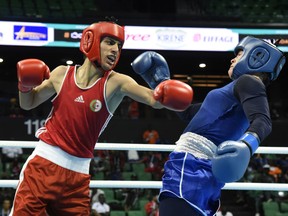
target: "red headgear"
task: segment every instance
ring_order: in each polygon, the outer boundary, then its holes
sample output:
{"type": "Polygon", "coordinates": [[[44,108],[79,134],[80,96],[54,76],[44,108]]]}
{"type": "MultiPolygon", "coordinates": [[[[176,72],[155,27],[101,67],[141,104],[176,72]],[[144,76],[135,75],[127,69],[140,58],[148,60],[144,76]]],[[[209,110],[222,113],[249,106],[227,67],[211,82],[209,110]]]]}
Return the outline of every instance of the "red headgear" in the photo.
{"type": "MultiPolygon", "coordinates": [[[[95,66],[100,65],[101,67],[100,45],[100,43],[103,37],[107,36],[112,37],[118,40],[123,44],[124,42],[124,27],[118,25],[112,22],[106,22],[102,21],[104,22],[93,23],[88,27],[83,30],[82,37],[80,43],[80,49],[95,66]]],[[[112,69],[117,65],[121,53],[121,49],[119,52],[118,58],[116,59],[112,69]]]]}

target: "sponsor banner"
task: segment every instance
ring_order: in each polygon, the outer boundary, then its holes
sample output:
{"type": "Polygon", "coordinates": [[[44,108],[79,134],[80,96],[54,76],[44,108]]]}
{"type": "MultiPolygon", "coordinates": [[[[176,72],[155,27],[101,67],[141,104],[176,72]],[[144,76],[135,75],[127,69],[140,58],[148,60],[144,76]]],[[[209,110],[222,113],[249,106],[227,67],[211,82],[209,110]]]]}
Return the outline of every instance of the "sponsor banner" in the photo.
{"type": "Polygon", "coordinates": [[[80,40],[82,36],[82,30],[68,29],[67,30],[55,29],[54,32],[54,40],[57,41],[74,42],[80,42],[80,40]]]}
{"type": "Polygon", "coordinates": [[[44,24],[40,23],[24,22],[4,22],[0,21],[0,45],[4,45],[25,46],[44,46],[48,44],[50,42],[54,41],[54,35],[53,28],[49,28],[44,24]]]}
{"type": "Polygon", "coordinates": [[[83,29],[87,27],[89,25],[79,24],[57,24],[47,23],[47,26],[53,28],[54,30],[54,41],[47,44],[47,46],[56,47],[79,47],[80,45],[80,40],[82,36],[82,33],[83,29]]]}
{"type": "MultiPolygon", "coordinates": [[[[272,43],[279,39],[277,46],[283,51],[288,51],[288,29],[266,29],[230,28],[201,28],[179,27],[133,26],[125,26],[125,41],[123,49],[154,50],[202,51],[233,51],[234,48],[243,37],[249,35],[268,40],[272,43]]],[[[0,45],[25,46],[38,46],[61,47],[79,47],[83,29],[89,25],[75,24],[36,23],[30,22],[14,22],[0,21],[0,45]]]]}
{"type": "Polygon", "coordinates": [[[31,41],[48,41],[48,28],[44,26],[40,26],[22,25],[14,25],[13,28],[14,28],[13,31],[14,40],[31,41]]]}
{"type": "Polygon", "coordinates": [[[198,51],[230,51],[234,49],[238,42],[238,34],[228,29],[222,28],[198,28],[164,27],[149,27],[129,26],[125,26],[125,38],[124,49],[137,49],[170,50],[175,50],[198,51]]]}

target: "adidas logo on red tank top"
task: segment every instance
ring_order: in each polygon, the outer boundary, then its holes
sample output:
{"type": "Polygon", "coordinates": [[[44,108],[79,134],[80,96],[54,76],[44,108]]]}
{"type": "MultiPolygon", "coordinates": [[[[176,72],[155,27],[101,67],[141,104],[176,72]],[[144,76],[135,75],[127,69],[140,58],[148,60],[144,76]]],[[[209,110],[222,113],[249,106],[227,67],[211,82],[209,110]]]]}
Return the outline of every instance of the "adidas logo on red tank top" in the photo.
{"type": "Polygon", "coordinates": [[[84,100],[82,95],[81,95],[77,97],[76,97],[74,101],[76,102],[83,103],[84,103],[84,100]]]}

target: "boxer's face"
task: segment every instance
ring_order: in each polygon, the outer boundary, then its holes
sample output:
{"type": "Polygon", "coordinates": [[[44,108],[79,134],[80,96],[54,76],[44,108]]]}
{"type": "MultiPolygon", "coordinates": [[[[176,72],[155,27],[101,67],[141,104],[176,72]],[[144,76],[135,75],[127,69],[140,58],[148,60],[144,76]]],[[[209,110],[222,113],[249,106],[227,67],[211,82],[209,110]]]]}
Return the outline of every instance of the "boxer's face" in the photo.
{"type": "Polygon", "coordinates": [[[112,69],[116,63],[116,62],[119,57],[122,46],[122,43],[119,41],[111,37],[104,37],[100,44],[101,60],[101,65],[104,70],[107,71],[112,69]]]}
{"type": "Polygon", "coordinates": [[[231,79],[233,72],[235,66],[238,62],[242,56],[243,55],[243,51],[241,50],[240,50],[237,55],[236,57],[231,60],[231,64],[229,70],[228,69],[228,74],[231,79]]]}

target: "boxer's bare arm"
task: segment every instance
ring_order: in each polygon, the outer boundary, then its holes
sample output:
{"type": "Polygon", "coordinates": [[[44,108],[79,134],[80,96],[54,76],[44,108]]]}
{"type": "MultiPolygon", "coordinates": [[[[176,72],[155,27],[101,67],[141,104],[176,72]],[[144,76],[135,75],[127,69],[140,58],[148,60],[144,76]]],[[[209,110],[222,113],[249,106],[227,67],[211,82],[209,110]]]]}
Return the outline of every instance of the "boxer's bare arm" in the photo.
{"type": "Polygon", "coordinates": [[[113,113],[124,97],[127,96],[134,100],[147,105],[151,106],[156,109],[166,108],[172,110],[185,110],[192,100],[193,94],[192,88],[186,84],[182,82],[174,80],[169,80],[165,81],[158,85],[154,91],[138,84],[134,79],[126,75],[121,74],[117,73],[113,73],[107,84],[107,89],[106,93],[108,100],[108,107],[113,113]]]}
{"type": "Polygon", "coordinates": [[[135,80],[130,77],[126,75],[115,72],[113,72],[109,78],[108,83],[107,81],[106,96],[107,100],[109,109],[113,113],[117,108],[125,96],[127,96],[134,100],[151,106],[155,108],[162,108],[164,107],[153,98],[153,90],[147,88],[138,84],[135,80]]]}
{"type": "Polygon", "coordinates": [[[58,93],[67,68],[66,66],[59,66],[53,70],[50,74],[50,78],[45,80],[39,85],[32,89],[30,92],[26,93],[19,93],[19,99],[21,107],[22,108],[27,110],[32,109],[43,103],[56,93],[58,93]]]}

